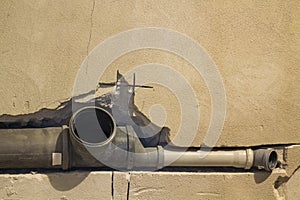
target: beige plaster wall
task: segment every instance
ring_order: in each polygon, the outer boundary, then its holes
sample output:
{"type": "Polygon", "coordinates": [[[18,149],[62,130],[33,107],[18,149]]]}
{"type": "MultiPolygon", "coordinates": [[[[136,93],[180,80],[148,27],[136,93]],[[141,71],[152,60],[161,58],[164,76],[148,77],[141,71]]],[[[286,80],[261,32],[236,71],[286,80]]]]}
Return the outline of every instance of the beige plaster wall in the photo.
{"type": "MultiPolygon", "coordinates": [[[[217,146],[246,146],[268,144],[300,143],[300,70],[299,66],[300,38],[300,1],[259,1],[205,1],[197,0],[183,1],[175,0],[165,1],[121,0],[113,1],[47,0],[0,0],[0,114],[24,114],[34,112],[44,107],[54,108],[72,96],[73,85],[80,65],[93,48],[110,36],[133,28],[146,27],[159,27],[171,29],[185,34],[191,37],[204,47],[217,65],[223,79],[227,97],[227,113],[224,128],[217,146]]],[[[47,197],[51,199],[128,199],[164,199],[168,198],[181,199],[237,199],[243,194],[243,199],[298,199],[299,167],[299,145],[286,148],[283,155],[283,164],[286,169],[277,169],[271,174],[265,172],[225,173],[217,173],[201,172],[197,173],[167,172],[134,172],[130,174],[123,172],[83,172],[75,171],[66,173],[24,174],[0,174],[0,199],[39,199],[47,197]]],[[[148,49],[129,53],[115,60],[100,79],[104,81],[114,81],[116,69],[120,69],[122,74],[140,64],[157,63],[169,65],[181,73],[189,81],[196,93],[201,114],[200,125],[197,136],[192,145],[197,146],[201,144],[207,130],[211,113],[211,99],[204,81],[187,61],[171,53],[148,49]]],[[[161,104],[167,112],[166,126],[170,127],[172,136],[176,134],[180,122],[179,105],[174,94],[166,88],[155,85],[154,89],[137,90],[136,101],[139,108],[149,116],[149,110],[153,104],[161,104]]]]}
{"type": "MultiPolygon", "coordinates": [[[[224,127],[218,146],[242,146],[283,143],[300,143],[300,70],[299,66],[300,34],[300,5],[299,1],[166,1],[86,1],[8,0],[1,0],[0,5],[0,108],[0,114],[17,114],[34,112],[44,107],[54,108],[62,101],[71,97],[75,77],[80,65],[91,50],[102,41],[113,35],[133,28],[153,26],[167,28],[183,33],[193,38],[205,48],[218,67],[224,82],[227,98],[227,113],[224,127]]],[[[209,125],[211,109],[209,92],[201,76],[194,76],[195,70],[189,63],[175,55],[157,50],[141,50],[124,55],[113,62],[101,79],[107,81],[114,81],[116,69],[120,69],[123,73],[137,65],[153,62],[166,64],[181,72],[191,84],[196,92],[201,115],[200,125],[197,136],[192,145],[197,146],[201,143],[209,125]]],[[[170,127],[172,135],[176,133],[180,119],[178,102],[168,89],[157,86],[152,90],[137,90],[136,103],[147,116],[151,105],[158,103],[164,106],[167,113],[166,126],[170,127]]]]}

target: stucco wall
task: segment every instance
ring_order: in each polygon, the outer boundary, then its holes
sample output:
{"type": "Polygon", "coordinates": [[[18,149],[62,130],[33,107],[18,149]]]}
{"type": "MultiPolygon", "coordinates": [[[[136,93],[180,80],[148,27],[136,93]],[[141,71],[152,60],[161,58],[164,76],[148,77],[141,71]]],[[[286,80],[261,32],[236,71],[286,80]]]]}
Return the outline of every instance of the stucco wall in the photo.
{"type": "MultiPolygon", "coordinates": [[[[197,41],[208,53],[217,66],[223,80],[226,93],[227,103],[225,124],[217,146],[249,146],[271,144],[300,144],[300,69],[299,65],[300,39],[300,2],[296,0],[292,1],[275,0],[265,1],[254,0],[230,1],[200,1],[196,0],[184,1],[148,1],[144,0],[92,1],[71,0],[67,1],[27,0],[0,0],[0,114],[10,114],[17,115],[35,112],[42,108],[55,108],[62,102],[71,98],[74,84],[79,67],[89,53],[100,43],[111,36],[134,28],[149,27],[158,27],[170,29],[183,33],[197,41]]],[[[178,187],[180,199],[187,197],[197,199],[201,196],[205,199],[223,198],[232,199],[235,194],[249,192],[248,185],[252,192],[249,198],[282,199],[289,195],[290,200],[299,195],[296,185],[299,179],[299,159],[295,156],[299,154],[299,148],[290,149],[290,168],[274,172],[270,177],[257,172],[233,173],[132,173],[132,186],[128,189],[127,173],[103,172],[92,172],[86,180],[86,172],[72,172],[75,176],[74,181],[79,185],[65,184],[64,179],[57,181],[58,187],[52,183],[49,177],[61,177],[68,178],[68,174],[32,175],[0,175],[0,197],[9,199],[18,198],[30,199],[32,194],[31,187],[38,189],[37,198],[47,195],[55,199],[75,199],[80,197],[95,198],[102,197],[121,199],[140,199],[146,194],[152,194],[153,190],[159,190],[162,194],[155,193],[152,199],[161,199],[162,195],[174,196],[173,190],[178,187]],[[284,181],[275,189],[275,184],[281,177],[287,182],[287,188],[284,181]],[[191,189],[190,196],[180,196],[186,191],[191,189]],[[227,185],[238,185],[235,192],[227,185]],[[182,188],[179,179],[189,184],[182,188]],[[226,191],[214,186],[216,182],[221,186],[226,191]],[[154,188],[149,187],[159,182],[154,188]],[[27,187],[25,183],[33,184],[27,187]],[[104,185],[103,190],[97,190],[104,185]],[[257,178],[263,182],[256,182],[257,178]],[[82,194],[83,189],[88,191],[82,194]]],[[[150,63],[159,63],[171,66],[183,75],[191,85],[196,93],[201,116],[197,135],[191,146],[199,146],[202,142],[210,123],[211,109],[211,98],[204,80],[187,61],[172,53],[153,49],[146,49],[132,52],[117,58],[99,79],[110,82],[115,80],[117,68],[124,73],[138,65],[150,63]]],[[[136,95],[136,102],[140,110],[151,118],[149,112],[152,105],[161,103],[167,114],[166,124],[171,130],[172,138],[176,134],[180,123],[179,102],[169,89],[154,84],[154,89],[138,89],[136,95]]],[[[136,81],[139,83],[139,73],[136,81]]]]}
{"type": "MultiPolygon", "coordinates": [[[[299,49],[299,11],[300,5],[298,1],[185,1],[76,1],[36,1],[32,0],[20,1],[4,1],[0,3],[1,15],[0,24],[1,30],[0,81],[1,93],[0,114],[18,114],[34,112],[44,107],[54,108],[62,101],[71,97],[74,81],[79,67],[89,52],[98,44],[110,36],[133,28],[154,26],[171,29],[188,35],[204,47],[217,65],[224,82],[227,99],[227,111],[225,123],[218,145],[235,146],[300,142],[298,131],[300,126],[299,97],[300,86],[299,49]]],[[[199,75],[195,76],[195,70],[188,62],[173,54],[157,50],[140,50],[121,56],[111,64],[101,80],[111,81],[115,79],[116,68],[124,73],[137,65],[154,62],[168,65],[179,71],[189,81],[196,93],[201,116],[198,133],[192,145],[198,146],[207,132],[211,110],[211,100],[205,83],[199,75]]],[[[166,126],[170,127],[172,135],[176,133],[180,122],[179,103],[167,88],[156,86],[154,90],[137,90],[136,102],[140,109],[148,115],[150,106],[159,102],[165,109],[167,114],[166,126]]]]}

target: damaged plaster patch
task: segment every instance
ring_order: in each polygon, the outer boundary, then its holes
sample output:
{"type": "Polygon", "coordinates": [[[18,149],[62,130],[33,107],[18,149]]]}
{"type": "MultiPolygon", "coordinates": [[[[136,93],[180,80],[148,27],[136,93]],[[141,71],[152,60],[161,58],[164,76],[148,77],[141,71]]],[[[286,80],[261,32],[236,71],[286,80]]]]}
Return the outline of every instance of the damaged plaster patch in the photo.
{"type": "Polygon", "coordinates": [[[153,147],[159,145],[164,146],[170,141],[169,134],[170,129],[167,127],[161,127],[152,122],[148,117],[141,112],[135,104],[134,100],[134,96],[127,92],[128,87],[132,87],[117,70],[117,81],[122,82],[122,87],[118,87],[115,92],[106,93],[99,96],[95,96],[96,91],[94,90],[73,97],[69,100],[62,103],[54,109],[44,108],[34,113],[19,115],[0,115],[0,129],[10,129],[33,128],[60,127],[64,125],[68,125],[73,114],[77,110],[84,107],[98,107],[105,110],[113,115],[116,125],[124,124],[125,120],[130,125],[141,139],[141,143],[146,147],[153,147]],[[128,104],[124,104],[124,102],[128,102],[128,104]],[[135,112],[135,115],[131,114],[135,112]],[[142,127],[147,127],[146,129],[142,127]]]}

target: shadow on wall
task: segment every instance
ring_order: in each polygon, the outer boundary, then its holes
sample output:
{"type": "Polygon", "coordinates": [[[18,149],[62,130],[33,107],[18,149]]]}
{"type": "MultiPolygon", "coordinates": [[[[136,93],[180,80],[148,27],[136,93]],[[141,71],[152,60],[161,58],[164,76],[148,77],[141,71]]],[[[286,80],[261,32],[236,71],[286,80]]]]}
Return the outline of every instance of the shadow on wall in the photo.
{"type": "Polygon", "coordinates": [[[258,171],[260,172],[256,172],[255,171],[254,176],[255,183],[259,184],[265,181],[271,174],[270,172],[266,172],[264,171],[262,172],[258,171]]]}
{"type": "MultiPolygon", "coordinates": [[[[104,172],[111,171],[113,174],[113,169],[102,167],[104,168],[82,169],[78,169],[74,171],[50,170],[40,170],[42,169],[32,171],[30,170],[0,170],[0,174],[24,174],[28,173],[35,174],[39,174],[39,173],[47,175],[50,185],[58,191],[67,191],[71,190],[77,186],[85,180],[90,174],[92,170],[101,171],[106,171],[104,172]]],[[[178,172],[188,172],[209,173],[207,172],[216,173],[241,173],[246,171],[243,169],[230,168],[220,167],[182,167],[168,167],[158,170],[171,173],[178,172]]],[[[271,173],[269,172],[254,170],[250,170],[254,175],[254,180],[256,184],[260,184],[267,180],[271,173]]],[[[276,181],[274,185],[275,189],[279,188],[281,184],[287,182],[289,178],[280,176],[276,181]]],[[[108,182],[104,184],[109,184],[108,182]]]]}
{"type": "MultiPolygon", "coordinates": [[[[47,174],[48,178],[50,182],[53,187],[54,188],[59,191],[66,191],[70,190],[80,184],[90,173],[90,171],[78,171],[78,173],[71,172],[71,173],[65,172],[67,173],[53,173],[47,174]]],[[[267,172],[263,172],[257,171],[252,173],[254,173],[254,179],[256,184],[259,184],[264,182],[271,174],[272,173],[267,172]]],[[[208,168],[204,168],[199,171],[205,172],[207,173],[208,171],[217,172],[225,172],[235,173],[234,169],[222,169],[224,170],[217,168],[212,170],[211,168],[207,169],[208,168]]],[[[185,172],[187,171],[181,168],[182,169],[176,171],[180,172],[185,172]]],[[[238,170],[235,172],[239,173],[242,171],[238,170]]],[[[195,170],[191,170],[189,171],[195,172],[195,170]]],[[[199,169],[198,167],[196,171],[200,170],[199,169]]],[[[276,185],[275,183],[275,187],[276,189],[276,185]]]]}
{"type": "Polygon", "coordinates": [[[50,184],[51,182],[52,187],[59,191],[68,191],[72,189],[81,183],[90,173],[89,171],[81,171],[77,173],[71,172],[52,173],[47,174],[50,184]]]}

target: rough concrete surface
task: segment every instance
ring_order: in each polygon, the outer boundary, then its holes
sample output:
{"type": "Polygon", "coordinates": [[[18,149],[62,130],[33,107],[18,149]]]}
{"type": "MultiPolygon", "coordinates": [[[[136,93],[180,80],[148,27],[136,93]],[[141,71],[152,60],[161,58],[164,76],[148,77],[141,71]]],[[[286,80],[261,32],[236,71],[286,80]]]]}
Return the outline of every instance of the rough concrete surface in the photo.
{"type": "Polygon", "coordinates": [[[284,159],[284,160],[286,164],[286,169],[288,176],[291,176],[300,166],[300,145],[293,145],[285,148],[284,159]]]}
{"type": "Polygon", "coordinates": [[[30,174],[0,174],[0,199],[7,199],[11,200],[22,199],[58,199],[62,200],[77,199],[111,199],[111,182],[112,172],[76,172],[61,173],[30,174]]]}
{"type": "MultiPolygon", "coordinates": [[[[0,93],[1,97],[0,114],[17,114],[34,112],[44,107],[55,107],[62,101],[71,97],[74,81],[80,65],[91,50],[97,45],[112,35],[134,28],[143,27],[159,27],[171,29],[185,34],[194,39],[205,48],[218,67],[225,86],[227,98],[227,111],[224,128],[217,146],[246,146],[264,144],[299,143],[300,114],[299,93],[300,89],[299,52],[300,33],[299,14],[300,5],[299,1],[217,1],[129,1],[125,0],[117,1],[65,1],[62,5],[61,1],[3,0],[0,4],[1,15],[0,24],[0,93]]],[[[148,63],[159,63],[168,65],[180,72],[189,81],[196,93],[201,116],[198,134],[191,145],[200,146],[208,128],[211,110],[210,95],[203,79],[187,61],[171,53],[148,49],[129,53],[116,59],[99,80],[114,81],[117,67],[123,73],[138,65],[148,63]]],[[[178,102],[174,94],[166,88],[157,86],[152,90],[138,90],[136,100],[140,109],[149,117],[149,110],[153,104],[161,104],[167,112],[166,126],[170,127],[172,136],[176,135],[180,122],[179,108],[178,102]]]]}
{"type": "Polygon", "coordinates": [[[129,199],[275,199],[274,189],[272,185],[275,181],[278,175],[284,175],[285,171],[276,171],[271,174],[265,172],[259,173],[189,173],[132,173],[130,175],[130,180],[129,199]]]}
{"type": "Polygon", "coordinates": [[[66,199],[111,199],[115,200],[122,199],[186,199],[284,199],[300,199],[298,187],[299,182],[299,173],[295,174],[284,189],[278,188],[274,188],[273,184],[277,181],[278,177],[284,177],[287,175],[284,169],[276,169],[271,174],[267,172],[196,172],[113,172],[82,172],[52,173],[48,172],[44,174],[4,174],[0,175],[0,199],[66,199]]]}
{"type": "Polygon", "coordinates": [[[287,183],[287,199],[292,200],[296,200],[300,198],[300,191],[299,187],[300,179],[300,170],[298,169],[289,180],[287,183]]]}

